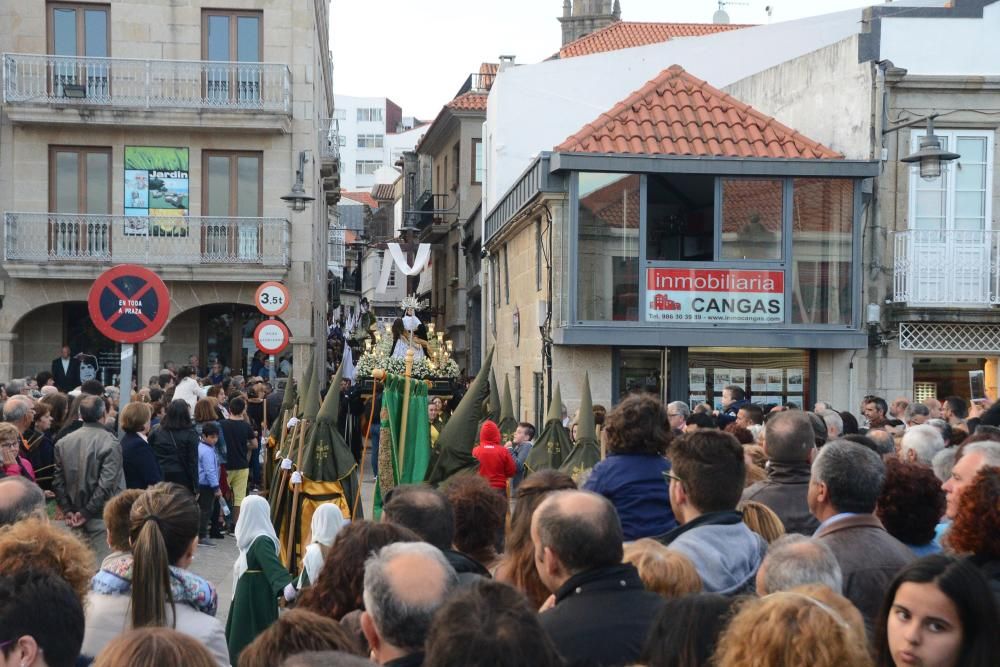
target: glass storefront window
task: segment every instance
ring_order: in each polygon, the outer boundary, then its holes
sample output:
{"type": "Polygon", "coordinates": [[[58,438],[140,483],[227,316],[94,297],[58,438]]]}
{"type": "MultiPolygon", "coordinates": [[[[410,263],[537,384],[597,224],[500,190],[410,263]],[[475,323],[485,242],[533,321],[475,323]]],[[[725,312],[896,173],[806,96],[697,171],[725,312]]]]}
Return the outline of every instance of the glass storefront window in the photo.
{"type": "Polygon", "coordinates": [[[577,276],[578,284],[577,314],[580,321],[637,321],[639,317],[639,246],[640,214],[640,176],[635,174],[589,173],[579,173],[579,243],[577,276]]]}
{"type": "Polygon", "coordinates": [[[722,410],[722,390],[727,386],[738,386],[744,389],[752,403],[764,406],[793,404],[799,408],[811,409],[813,400],[809,391],[809,376],[810,358],[808,350],[795,349],[725,348],[688,348],[688,367],[689,405],[707,402],[716,409],[722,410]]]}
{"type": "Polygon", "coordinates": [[[658,174],[648,176],[647,213],[647,260],[652,261],[713,261],[715,241],[714,201],[715,176],[684,174],[658,174]]]}
{"type": "Polygon", "coordinates": [[[850,324],[852,319],[852,225],[854,210],[853,202],[854,182],[847,179],[816,179],[793,179],[792,262],[792,323],[797,324],[850,324]]]}
{"type": "Polygon", "coordinates": [[[648,393],[660,398],[663,397],[664,384],[663,379],[664,358],[665,349],[621,349],[617,351],[619,356],[618,371],[617,402],[632,393],[648,393]]]}
{"type": "Polygon", "coordinates": [[[721,259],[779,261],[782,257],[782,200],[783,182],[779,179],[769,179],[723,178],[721,182],[721,259]]]}

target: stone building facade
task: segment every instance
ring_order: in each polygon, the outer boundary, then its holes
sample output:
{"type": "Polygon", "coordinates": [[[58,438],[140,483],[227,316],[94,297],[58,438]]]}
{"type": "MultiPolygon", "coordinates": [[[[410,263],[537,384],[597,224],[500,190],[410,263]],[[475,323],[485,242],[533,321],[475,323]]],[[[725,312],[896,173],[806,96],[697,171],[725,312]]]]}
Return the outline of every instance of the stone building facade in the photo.
{"type": "Polygon", "coordinates": [[[33,374],[48,367],[63,342],[98,358],[113,373],[117,348],[90,325],[85,300],[95,277],[114,264],[136,263],[156,271],[170,291],[170,317],[162,333],[137,347],[140,385],[170,360],[180,364],[196,353],[204,367],[215,356],[235,372],[246,371],[253,353],[252,330],[259,317],[252,305],[256,286],[264,280],[281,280],[290,288],[292,303],[282,317],[293,337],[286,353],[302,360],[325,336],[329,207],[338,201],[337,156],[328,143],[333,109],[328,0],[230,0],[225,7],[199,0],[168,3],[139,0],[24,3],[2,0],[0,22],[13,28],[0,32],[0,49],[4,54],[4,102],[0,110],[0,205],[4,218],[0,280],[0,378],[33,374]],[[304,150],[304,190],[316,200],[294,213],[281,198],[293,185],[304,150]]]}

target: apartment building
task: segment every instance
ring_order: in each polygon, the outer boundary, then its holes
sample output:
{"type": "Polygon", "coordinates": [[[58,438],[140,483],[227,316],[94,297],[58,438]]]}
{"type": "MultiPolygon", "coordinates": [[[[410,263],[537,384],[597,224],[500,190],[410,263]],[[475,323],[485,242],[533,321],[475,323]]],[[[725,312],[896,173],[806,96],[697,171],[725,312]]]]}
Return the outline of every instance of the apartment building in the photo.
{"type": "Polygon", "coordinates": [[[109,266],[130,262],[147,266],[164,278],[170,293],[170,317],[162,333],[138,346],[140,382],[158,371],[169,359],[180,364],[196,353],[204,364],[215,357],[234,370],[246,370],[254,351],[251,332],[260,317],[252,305],[256,285],[265,280],[281,280],[291,289],[292,303],[282,317],[292,334],[291,354],[302,360],[325,336],[330,209],[339,195],[337,152],[331,148],[329,120],[334,110],[328,0],[248,0],[165,2],[142,0],[56,2],[1,0],[0,24],[15,27],[0,32],[3,59],[3,103],[0,109],[0,203],[4,227],[0,281],[0,378],[22,375],[46,369],[63,342],[97,358],[105,380],[116,371],[118,348],[92,328],[85,301],[94,279],[109,266]],[[310,200],[296,212],[281,199],[294,185],[298,171],[310,200]]]}

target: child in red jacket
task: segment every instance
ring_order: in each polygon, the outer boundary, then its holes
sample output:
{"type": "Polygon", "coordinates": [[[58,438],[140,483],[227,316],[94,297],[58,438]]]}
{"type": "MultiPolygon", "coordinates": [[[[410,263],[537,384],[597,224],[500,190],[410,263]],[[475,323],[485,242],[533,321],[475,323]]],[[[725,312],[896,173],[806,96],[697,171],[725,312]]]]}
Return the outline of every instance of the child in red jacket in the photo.
{"type": "Polygon", "coordinates": [[[483,422],[480,433],[479,445],[474,448],[472,454],[480,462],[479,475],[485,478],[492,488],[506,493],[507,480],[516,474],[516,464],[511,454],[501,443],[501,435],[497,424],[490,420],[483,422]]]}

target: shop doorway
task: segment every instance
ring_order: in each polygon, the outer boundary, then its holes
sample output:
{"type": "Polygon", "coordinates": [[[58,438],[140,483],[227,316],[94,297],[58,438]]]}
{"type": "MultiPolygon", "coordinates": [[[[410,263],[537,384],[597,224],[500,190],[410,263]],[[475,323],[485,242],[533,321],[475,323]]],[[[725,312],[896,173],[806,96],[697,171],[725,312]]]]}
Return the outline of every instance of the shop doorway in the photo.
{"type": "Polygon", "coordinates": [[[970,382],[970,374],[981,372],[985,385],[985,394],[992,399],[997,398],[997,358],[970,356],[966,357],[915,357],[913,363],[913,372],[914,400],[920,401],[930,397],[940,399],[950,396],[959,396],[969,401],[973,398],[970,382]]]}
{"type": "Polygon", "coordinates": [[[201,336],[200,347],[203,371],[210,367],[217,360],[233,375],[241,374],[247,377],[256,347],[253,340],[253,332],[260,321],[266,318],[253,307],[239,304],[220,304],[201,307],[200,315],[200,330],[201,336]]]}

